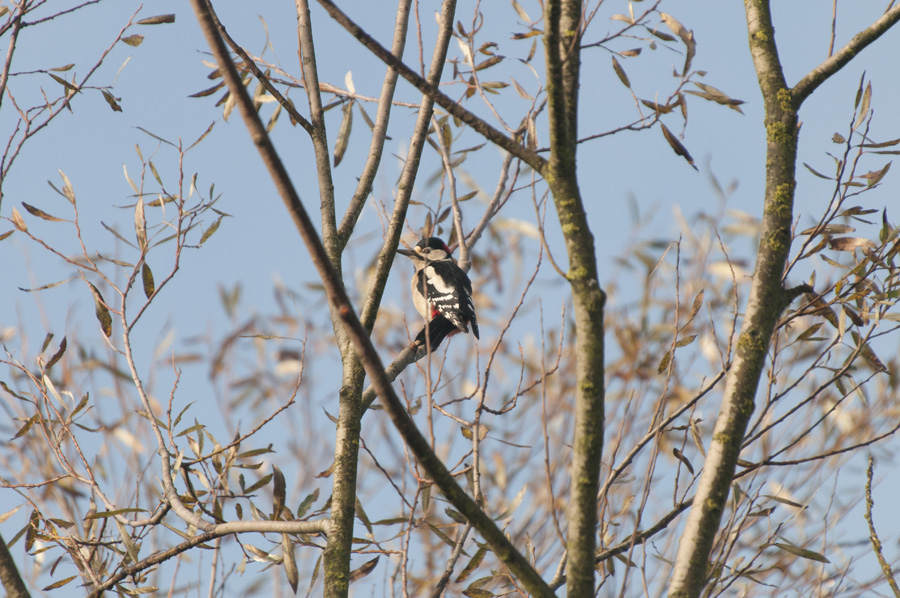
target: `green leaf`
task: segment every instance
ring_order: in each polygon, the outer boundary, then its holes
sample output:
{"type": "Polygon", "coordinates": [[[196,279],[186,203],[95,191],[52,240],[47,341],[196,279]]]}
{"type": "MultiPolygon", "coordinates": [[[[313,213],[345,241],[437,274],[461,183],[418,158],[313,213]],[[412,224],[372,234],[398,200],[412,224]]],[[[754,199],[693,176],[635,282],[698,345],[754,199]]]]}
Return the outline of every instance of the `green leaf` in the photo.
{"type": "Polygon", "coordinates": [[[691,335],[678,340],[674,346],[678,348],[690,345],[697,337],[697,335],[691,335]]]}
{"type": "Polygon", "coordinates": [[[246,489],[244,493],[249,494],[267,485],[272,479],[274,475],[270,474],[265,476],[251,486],[246,489]]]}
{"type": "Polygon", "coordinates": [[[521,503],[524,497],[528,487],[527,482],[506,509],[494,518],[495,522],[511,516],[521,503]]]}
{"type": "Polygon", "coordinates": [[[144,35],[136,34],[135,35],[127,36],[122,38],[121,41],[126,44],[135,47],[140,46],[144,39],[144,35]]]}
{"type": "Polygon", "coordinates": [[[487,552],[486,547],[480,547],[457,577],[455,581],[459,583],[465,580],[476,570],[483,560],[487,552]]]}
{"type": "Polygon", "coordinates": [[[44,366],[44,370],[48,370],[55,364],[59,361],[65,352],[67,347],[67,340],[65,336],[60,343],[56,352],[44,366]]]}
{"type": "Polygon", "coordinates": [[[101,326],[101,329],[105,336],[109,338],[112,333],[112,320],[109,309],[106,304],[99,290],[92,283],[88,282],[95,304],[95,314],[101,326]]]}
{"type": "Polygon", "coordinates": [[[142,283],[145,296],[149,300],[155,292],[155,284],[153,275],[149,266],[145,261],[142,265],[142,283]]]}
{"type": "Polygon", "coordinates": [[[662,358],[658,367],[658,374],[663,374],[668,367],[671,361],[672,355],[672,351],[667,351],[662,358]]]}
{"type": "Polygon", "coordinates": [[[284,508],[286,496],[286,486],[285,477],[278,467],[273,464],[273,477],[274,481],[273,488],[273,520],[278,520],[284,508]]]}
{"type": "Polygon", "coordinates": [[[217,230],[224,216],[219,216],[204,232],[201,237],[199,243],[202,246],[217,230]]]}
{"type": "Polygon", "coordinates": [[[612,56],[612,63],[614,70],[616,74],[620,80],[627,88],[631,89],[631,85],[630,80],[618,61],[615,56],[612,56]]]}
{"type": "Polygon", "coordinates": [[[42,591],[47,591],[59,588],[67,584],[73,580],[78,576],[72,576],[61,580],[47,586],[42,589],[42,591]]]}
{"type": "Polygon", "coordinates": [[[831,562],[822,554],[795,546],[790,544],[782,543],[774,543],[773,545],[785,551],[800,557],[828,564],[831,562]]]}
{"type": "Polygon", "coordinates": [[[100,90],[104,98],[113,111],[117,112],[121,112],[123,111],[121,107],[118,102],[122,99],[121,98],[117,98],[109,92],[105,90],[100,90]]]}
{"type": "Polygon", "coordinates": [[[146,512],[146,509],[138,508],[123,508],[120,509],[109,511],[98,512],[88,515],[83,518],[84,520],[103,519],[122,514],[146,512]]]}
{"type": "Polygon", "coordinates": [[[299,573],[296,562],[294,551],[295,547],[291,539],[289,534],[283,534],[282,540],[283,567],[289,583],[296,596],[299,582],[299,573]]]}
{"type": "MultiPolygon", "coordinates": [[[[852,130],[857,129],[867,117],[869,112],[872,90],[871,81],[868,82],[862,97],[862,101],[857,118],[852,127],[852,130]]],[[[857,95],[857,103],[859,103],[859,95],[857,95]]]]}
{"type": "Polygon", "coordinates": [[[137,25],[150,25],[163,24],[174,23],[176,18],[175,14],[164,14],[145,18],[140,20],[135,23],[137,25]]]}
{"type": "Polygon", "coordinates": [[[26,434],[34,424],[38,421],[41,414],[37,413],[27,420],[26,422],[17,432],[12,438],[12,440],[18,439],[26,434]]]}
{"type": "Polygon", "coordinates": [[[372,559],[350,573],[349,578],[349,582],[352,583],[366,576],[373,571],[377,564],[380,556],[377,556],[373,559],[372,559]]]}
{"type": "Polygon", "coordinates": [[[687,149],[675,135],[662,123],[660,124],[664,137],[676,154],[683,157],[695,170],[698,170],[695,165],[694,160],[687,149]]]}
{"type": "Polygon", "coordinates": [[[55,75],[48,73],[53,79],[65,87],[67,91],[75,92],[79,91],[78,87],[70,83],[64,79],[55,75]]]}
{"type": "Polygon", "coordinates": [[[319,494],[319,490],[317,487],[313,492],[306,496],[298,507],[296,516],[299,520],[307,513],[309,509],[315,502],[318,498],[319,494]]]}

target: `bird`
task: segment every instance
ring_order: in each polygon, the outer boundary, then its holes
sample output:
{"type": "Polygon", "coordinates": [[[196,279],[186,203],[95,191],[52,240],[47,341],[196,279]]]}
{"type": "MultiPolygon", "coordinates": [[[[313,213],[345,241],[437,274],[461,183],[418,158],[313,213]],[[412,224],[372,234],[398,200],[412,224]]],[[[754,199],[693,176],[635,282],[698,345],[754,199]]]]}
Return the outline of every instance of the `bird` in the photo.
{"type": "Polygon", "coordinates": [[[474,337],[479,340],[479,331],[472,296],[472,284],[466,273],[460,268],[452,257],[449,247],[438,237],[427,237],[420,240],[412,250],[398,249],[398,253],[411,259],[416,269],[411,281],[412,298],[415,308],[425,319],[428,325],[416,337],[416,344],[426,344],[425,334],[428,330],[428,340],[432,351],[441,343],[444,338],[461,332],[468,333],[470,325],[474,337]]]}

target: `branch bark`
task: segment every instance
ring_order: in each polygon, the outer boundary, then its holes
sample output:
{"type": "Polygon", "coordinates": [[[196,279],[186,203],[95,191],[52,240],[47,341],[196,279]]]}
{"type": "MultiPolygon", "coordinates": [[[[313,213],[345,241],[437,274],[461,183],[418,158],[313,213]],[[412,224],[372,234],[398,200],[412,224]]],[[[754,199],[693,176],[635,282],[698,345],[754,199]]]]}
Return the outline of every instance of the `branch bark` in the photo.
{"type": "Polygon", "coordinates": [[[831,76],[840,70],[865,48],[876,40],[900,20],[900,3],[887,11],[869,27],[855,35],[845,46],[807,74],[791,90],[795,106],[799,108],[803,101],[831,76]]]}
{"type": "Polygon", "coordinates": [[[539,172],[543,172],[546,162],[541,156],[501,132],[463,107],[457,102],[444,94],[434,85],[420,76],[389,52],[354,22],[330,0],[318,0],[331,17],[355,37],[378,58],[391,67],[423,93],[434,99],[437,104],[484,136],[488,140],[516,156],[539,172]]]}
{"type": "Polygon", "coordinates": [[[727,374],[722,404],[717,419],[707,457],[679,546],[668,594],[672,598],[697,598],[707,584],[709,558],[721,521],[749,421],[755,407],[755,396],[778,318],[794,297],[781,284],[790,248],[799,128],[797,111],[805,98],[867,45],[871,43],[900,18],[900,7],[894,7],[868,29],[854,37],[849,44],[806,76],[791,90],[786,83],[774,35],[774,28],[768,0],[745,0],[750,50],[764,101],[767,138],[766,181],[763,217],[755,270],[734,361],[727,374]]]}
{"type": "Polygon", "coordinates": [[[575,319],[576,369],[575,423],[567,538],[567,594],[574,597],[593,596],[597,517],[597,500],[602,453],[604,418],[604,315],[605,294],[599,287],[594,241],[578,186],[576,164],[577,142],[577,107],[582,6],[580,0],[546,0],[545,5],[545,26],[544,39],[547,67],[548,116],[550,123],[550,157],[545,178],[550,186],[567,249],[569,266],[566,277],[571,287],[575,319]]]}
{"type": "Polygon", "coordinates": [[[553,592],[524,556],[515,548],[503,532],[493,521],[458,484],[418,430],[386,377],[383,366],[365,328],[361,324],[354,311],[338,274],[333,267],[313,225],[288,176],[245,89],[210,16],[210,8],[205,0],[191,0],[192,7],[212,52],[233,95],[252,140],[260,152],[262,159],[306,246],[314,265],[321,276],[330,305],[341,317],[347,333],[352,340],[357,353],[385,408],[406,443],[447,499],[472,523],[497,556],[528,592],[536,596],[553,596],[553,592]]]}

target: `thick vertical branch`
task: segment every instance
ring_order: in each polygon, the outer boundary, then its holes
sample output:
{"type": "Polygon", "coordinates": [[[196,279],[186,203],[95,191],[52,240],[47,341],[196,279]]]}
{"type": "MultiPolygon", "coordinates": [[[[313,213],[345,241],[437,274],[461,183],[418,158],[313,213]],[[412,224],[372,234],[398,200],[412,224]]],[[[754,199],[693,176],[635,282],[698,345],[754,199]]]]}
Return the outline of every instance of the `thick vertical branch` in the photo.
{"type": "Polygon", "coordinates": [[[750,294],[733,364],[727,374],[723,400],[696,494],[679,547],[668,596],[675,598],[699,596],[707,581],[709,556],[721,521],[748,423],[753,412],[755,396],[776,322],[787,301],[781,281],[790,246],[797,142],[799,133],[796,109],[785,81],[774,39],[774,30],[767,0],[745,0],[750,48],[764,101],[767,138],[766,183],[762,229],[750,294]]]}
{"type": "Polygon", "coordinates": [[[727,375],[723,400],[705,465],[698,484],[697,493],[680,543],[668,595],[673,598],[699,596],[707,582],[709,556],[720,524],[749,420],[753,412],[756,392],[778,317],[793,297],[782,287],[782,278],[790,248],[799,126],[797,112],[801,104],[815,89],[900,20],[900,7],[893,7],[869,27],[855,36],[847,45],[801,79],[793,89],[788,89],[778,53],[768,0],[745,0],[749,45],[764,103],[767,141],[766,182],[763,220],[756,267],[734,361],[727,375]]]}
{"type": "MultiPolygon", "coordinates": [[[[350,561],[354,528],[361,418],[359,403],[364,370],[353,349],[353,344],[340,320],[336,304],[329,304],[335,335],[343,364],[335,438],[335,451],[332,482],[331,517],[333,526],[323,557],[325,598],[345,598],[349,591],[350,561]]],[[[304,84],[310,107],[310,120],[313,126],[311,137],[314,147],[319,187],[322,230],[322,241],[330,263],[340,278],[342,270],[341,260],[343,243],[337,230],[334,191],[322,101],[319,85],[311,19],[307,0],[296,0],[299,48],[301,58],[304,84]]]]}
{"type": "Polygon", "coordinates": [[[576,408],[567,539],[567,592],[569,596],[593,596],[597,516],[597,497],[602,451],[604,416],[604,369],[603,318],[605,295],[599,287],[593,236],[589,227],[577,180],[576,164],[577,134],[577,98],[579,82],[579,61],[581,2],[577,0],[546,0],[545,5],[545,50],[547,57],[547,84],[551,155],[544,175],[551,189],[567,248],[569,263],[567,275],[572,291],[576,333],[576,408]]]}

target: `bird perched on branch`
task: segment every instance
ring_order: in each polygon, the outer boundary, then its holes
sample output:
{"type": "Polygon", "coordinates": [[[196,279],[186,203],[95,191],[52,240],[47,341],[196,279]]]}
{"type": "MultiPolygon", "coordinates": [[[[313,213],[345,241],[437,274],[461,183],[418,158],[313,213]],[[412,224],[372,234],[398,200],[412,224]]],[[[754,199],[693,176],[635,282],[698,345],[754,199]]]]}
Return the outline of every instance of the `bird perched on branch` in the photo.
{"type": "Polygon", "coordinates": [[[435,349],[445,337],[461,332],[468,332],[470,325],[476,340],[480,337],[472,297],[472,286],[467,274],[460,268],[452,257],[449,247],[438,237],[423,238],[412,250],[399,249],[397,252],[413,260],[415,271],[411,283],[413,303],[419,313],[426,319],[427,325],[416,337],[416,343],[424,345],[426,329],[431,350],[435,349]]]}

